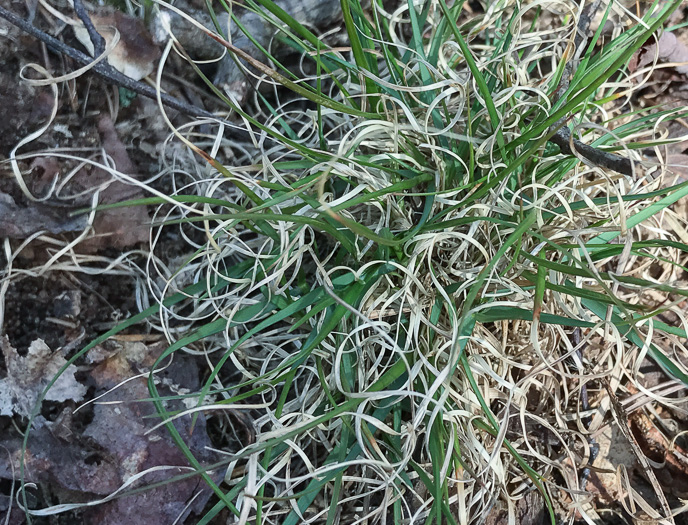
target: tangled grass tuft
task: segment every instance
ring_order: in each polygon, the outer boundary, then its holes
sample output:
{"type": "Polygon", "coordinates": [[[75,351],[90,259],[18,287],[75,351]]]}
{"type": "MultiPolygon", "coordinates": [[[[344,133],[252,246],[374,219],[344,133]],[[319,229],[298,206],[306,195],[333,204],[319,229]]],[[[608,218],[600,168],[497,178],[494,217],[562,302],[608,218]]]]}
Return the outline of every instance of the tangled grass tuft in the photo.
{"type": "MultiPolygon", "coordinates": [[[[582,473],[595,450],[594,435],[609,421],[606,382],[613,393],[627,382],[644,391],[636,380],[642,359],[650,357],[679,382],[685,382],[685,315],[675,306],[687,293],[674,283],[685,270],[686,245],[676,241],[663,220],[671,204],[688,193],[688,184],[665,186],[665,166],[647,161],[639,145],[662,157],[661,123],[683,116],[680,111],[633,107],[633,98],[648,70],[630,72],[625,64],[680,3],[654,4],[641,21],[619,2],[602,11],[581,13],[577,2],[492,2],[484,13],[470,12],[466,3],[437,0],[403,4],[390,13],[379,0],[366,10],[358,0],[341,0],[350,48],[333,48],[268,0],[246,0],[245,5],[282,29],[279,40],[302,53],[301,74],[292,76],[286,64],[257,65],[226,41],[227,48],[249,62],[246,72],[256,85],[251,112],[212,85],[241,121],[241,135],[210,119],[173,130],[186,148],[167,146],[164,172],[172,181],[174,193],[159,198],[146,279],[139,282],[142,314],[126,324],[146,318],[171,341],[160,363],[179,350],[207,355],[207,381],[187,413],[168,414],[152,374],[148,383],[159,413],[193,466],[202,470],[171,421],[202,410],[230,429],[238,412],[251,419],[256,439],[224,451],[224,484],[203,473],[219,498],[201,522],[207,523],[227,506],[241,523],[483,523],[496,504],[515,516],[518,501],[536,488],[551,518],[576,512],[593,520],[582,473]],[[194,252],[181,262],[161,254],[156,245],[170,230],[194,252]],[[666,325],[657,316],[671,309],[680,317],[683,328],[666,325]],[[626,165],[617,154],[632,160],[631,173],[607,169],[626,165]],[[605,169],[585,152],[593,149],[606,160],[605,169]],[[594,37],[578,37],[589,21],[594,37]]],[[[676,401],[644,390],[662,404],[676,401]]],[[[171,39],[159,70],[175,43],[171,39]]]]}

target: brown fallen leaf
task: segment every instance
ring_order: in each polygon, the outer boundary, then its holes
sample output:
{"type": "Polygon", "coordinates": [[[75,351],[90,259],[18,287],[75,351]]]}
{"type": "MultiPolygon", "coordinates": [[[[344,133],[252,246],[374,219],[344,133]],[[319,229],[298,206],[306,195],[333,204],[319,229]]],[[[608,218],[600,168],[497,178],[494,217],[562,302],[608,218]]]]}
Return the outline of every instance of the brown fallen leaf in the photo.
{"type": "MultiPolygon", "coordinates": [[[[101,211],[96,216],[93,226],[96,235],[80,244],[83,250],[92,251],[107,247],[123,248],[148,240],[150,218],[145,206],[132,206],[101,211]]],[[[117,133],[114,123],[108,115],[102,115],[98,122],[98,130],[100,134],[102,147],[113,160],[118,171],[136,178],[138,171],[129,156],[117,133]]],[[[138,187],[116,181],[110,183],[100,194],[99,204],[110,204],[142,197],[143,193],[138,187]]],[[[101,169],[83,169],[74,179],[74,185],[84,187],[96,187],[107,183],[113,176],[101,169]]]]}
{"type": "MultiPolygon", "coordinates": [[[[35,419],[35,426],[31,431],[27,450],[24,458],[25,472],[25,481],[48,484],[55,495],[62,499],[69,501],[76,494],[106,496],[117,490],[121,483],[118,463],[97,445],[82,438],[72,426],[72,410],[66,407],[54,423],[40,416],[35,419]]],[[[15,474],[18,478],[21,458],[22,439],[18,437],[7,440],[0,440],[0,445],[10,451],[15,474]]],[[[10,479],[11,469],[5,458],[0,457],[0,479],[10,479]]]]}
{"type": "Polygon", "coordinates": [[[659,62],[672,63],[677,63],[677,65],[673,66],[674,70],[681,75],[688,75],[688,46],[679,40],[674,33],[668,32],[664,32],[658,39],[652,38],[638,51],[634,54],[629,64],[629,71],[632,73],[641,68],[653,63],[656,57],[659,62]]]}
{"type": "MultiPolygon", "coordinates": [[[[8,374],[6,378],[0,380],[0,415],[10,416],[14,413],[27,417],[31,415],[41,393],[57,373],[67,362],[59,352],[53,352],[42,339],[37,339],[30,345],[26,356],[20,356],[11,345],[6,335],[0,338],[0,348],[4,357],[8,374]]],[[[80,401],[86,393],[86,387],[78,382],[74,375],[76,368],[71,364],[54,384],[45,396],[45,400],[61,402],[69,400],[80,401]]]]}
{"type": "MultiPolygon", "coordinates": [[[[124,384],[104,399],[107,403],[95,405],[93,421],[83,435],[104,449],[117,461],[122,481],[145,470],[158,466],[171,466],[188,467],[188,461],[163,428],[148,432],[159,420],[152,403],[136,401],[150,397],[146,377],[139,377],[124,384]]],[[[118,525],[128,523],[172,523],[180,516],[201,512],[211,494],[210,490],[197,476],[158,487],[152,490],[117,499],[94,508],[88,514],[88,522],[93,523],[118,525]],[[190,507],[185,506],[198,494],[190,507]]],[[[91,374],[97,388],[96,395],[110,389],[152,365],[165,347],[163,343],[147,346],[142,343],[122,343],[120,351],[97,366],[91,374]]],[[[206,432],[204,415],[200,414],[192,431],[190,416],[175,420],[176,428],[201,463],[209,463],[217,457],[208,450],[210,442],[206,432]]],[[[199,388],[198,369],[191,359],[179,357],[165,370],[172,389],[161,385],[161,395],[170,395],[182,387],[193,390],[199,388]]],[[[163,481],[188,470],[176,469],[149,473],[144,479],[146,484],[163,481]]],[[[184,409],[183,401],[169,401],[168,410],[184,409]]],[[[215,472],[216,479],[221,477],[221,473],[215,472]]]]}
{"type": "MultiPolygon", "coordinates": [[[[111,174],[104,170],[90,166],[84,167],[71,179],[64,189],[59,203],[48,200],[46,204],[34,202],[25,205],[16,203],[10,195],[0,192],[0,237],[23,239],[35,233],[43,231],[55,234],[84,231],[88,224],[86,215],[69,216],[73,210],[90,206],[92,192],[100,188],[99,204],[109,204],[144,197],[140,187],[115,180],[111,174]]],[[[106,247],[123,248],[148,241],[150,220],[146,206],[133,206],[101,211],[97,213],[93,223],[94,236],[83,241],[80,245],[81,252],[93,252],[106,247]]],[[[120,139],[114,124],[108,115],[99,117],[98,126],[102,146],[118,171],[134,178],[138,177],[138,169],[129,156],[125,146],[120,139]]],[[[43,158],[37,158],[32,164],[32,191],[39,195],[46,191],[60,171],[60,163],[56,158],[48,156],[43,158]]]]}
{"type": "MultiPolygon", "coordinates": [[[[110,64],[117,70],[135,80],[140,80],[152,72],[161,53],[141,20],[116,10],[102,9],[98,12],[90,15],[91,21],[109,46],[115,35],[113,29],[119,33],[119,40],[107,59],[110,64]]],[[[94,53],[94,47],[86,30],[82,25],[74,25],[74,34],[92,56],[94,53]]]]}

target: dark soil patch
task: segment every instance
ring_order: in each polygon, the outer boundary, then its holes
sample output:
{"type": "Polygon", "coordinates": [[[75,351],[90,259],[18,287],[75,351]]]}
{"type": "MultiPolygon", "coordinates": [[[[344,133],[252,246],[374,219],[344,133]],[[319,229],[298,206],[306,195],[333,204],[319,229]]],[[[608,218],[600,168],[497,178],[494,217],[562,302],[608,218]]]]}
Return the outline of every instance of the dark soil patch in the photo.
{"type": "Polygon", "coordinates": [[[43,277],[29,277],[11,282],[6,297],[5,330],[12,344],[21,355],[36,338],[43,339],[49,347],[55,350],[69,343],[77,336],[87,341],[95,337],[131,315],[136,310],[134,286],[131,277],[102,275],[98,276],[71,274],[56,272],[43,277]]]}

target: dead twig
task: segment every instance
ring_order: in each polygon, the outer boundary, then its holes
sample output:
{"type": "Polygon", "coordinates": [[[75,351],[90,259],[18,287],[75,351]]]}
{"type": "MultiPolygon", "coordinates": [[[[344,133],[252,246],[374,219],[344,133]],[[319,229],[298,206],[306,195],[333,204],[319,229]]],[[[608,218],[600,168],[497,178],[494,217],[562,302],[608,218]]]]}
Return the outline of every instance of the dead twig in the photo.
{"type": "MultiPolygon", "coordinates": [[[[588,160],[594,165],[603,167],[624,175],[633,175],[633,168],[631,160],[596,148],[583,143],[573,138],[571,132],[566,125],[566,119],[562,118],[550,128],[557,130],[549,140],[559,146],[562,153],[575,156],[581,156],[588,160]]],[[[561,81],[553,98],[553,106],[561,99],[568,89],[574,73],[584,49],[590,24],[601,4],[601,0],[596,0],[584,9],[579,18],[574,39],[572,57],[567,63],[564,69],[561,81]]]]}
{"type": "Polygon", "coordinates": [[[595,0],[593,3],[588,5],[581,13],[578,20],[573,45],[573,56],[571,60],[567,61],[561,79],[561,81],[553,98],[554,103],[558,102],[564,94],[570,85],[570,81],[578,64],[586,42],[588,38],[587,34],[594,16],[601,4],[601,0],[595,0]]]}
{"type": "Polygon", "coordinates": [[[92,22],[81,0],[73,0],[74,8],[77,15],[84,25],[91,41],[94,47],[94,56],[97,57],[104,53],[106,46],[105,40],[98,32],[92,22]]]}
{"type": "Polygon", "coordinates": [[[572,138],[571,132],[566,126],[558,130],[549,140],[559,146],[562,153],[575,156],[576,153],[585,158],[595,165],[603,167],[624,175],[633,175],[633,169],[631,160],[614,154],[609,153],[583,143],[578,140],[572,138]]]}

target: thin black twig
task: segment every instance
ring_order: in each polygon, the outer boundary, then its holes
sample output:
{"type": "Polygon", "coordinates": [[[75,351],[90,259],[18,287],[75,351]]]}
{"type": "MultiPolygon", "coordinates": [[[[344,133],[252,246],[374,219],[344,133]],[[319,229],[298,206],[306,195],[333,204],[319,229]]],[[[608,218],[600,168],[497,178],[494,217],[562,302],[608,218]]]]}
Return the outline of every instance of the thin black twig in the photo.
{"type": "MultiPolygon", "coordinates": [[[[557,129],[550,141],[559,146],[562,153],[574,156],[578,155],[588,160],[594,165],[603,167],[624,175],[633,175],[633,168],[631,160],[590,146],[572,138],[571,132],[566,125],[564,117],[552,126],[552,129],[557,129]]],[[[573,47],[573,55],[564,68],[561,81],[553,98],[553,105],[557,104],[567,91],[588,39],[588,32],[593,18],[601,5],[601,0],[595,0],[582,11],[577,24],[573,47]]]]}
{"type": "Polygon", "coordinates": [[[578,64],[588,38],[588,32],[592,21],[601,4],[601,0],[596,0],[590,4],[582,11],[577,24],[573,47],[573,56],[565,65],[560,84],[554,96],[553,102],[557,103],[568,89],[571,79],[578,64]]]}
{"type": "Polygon", "coordinates": [[[561,127],[549,140],[559,146],[562,153],[575,156],[577,154],[587,159],[594,165],[603,167],[624,175],[633,175],[633,170],[632,163],[630,159],[595,148],[575,139],[571,140],[571,131],[566,127],[561,127]]]}
{"type": "Polygon", "coordinates": [[[83,4],[82,0],[73,0],[74,10],[84,25],[94,48],[94,57],[98,57],[104,53],[106,46],[105,39],[99,34],[85,8],[83,4]]]}

